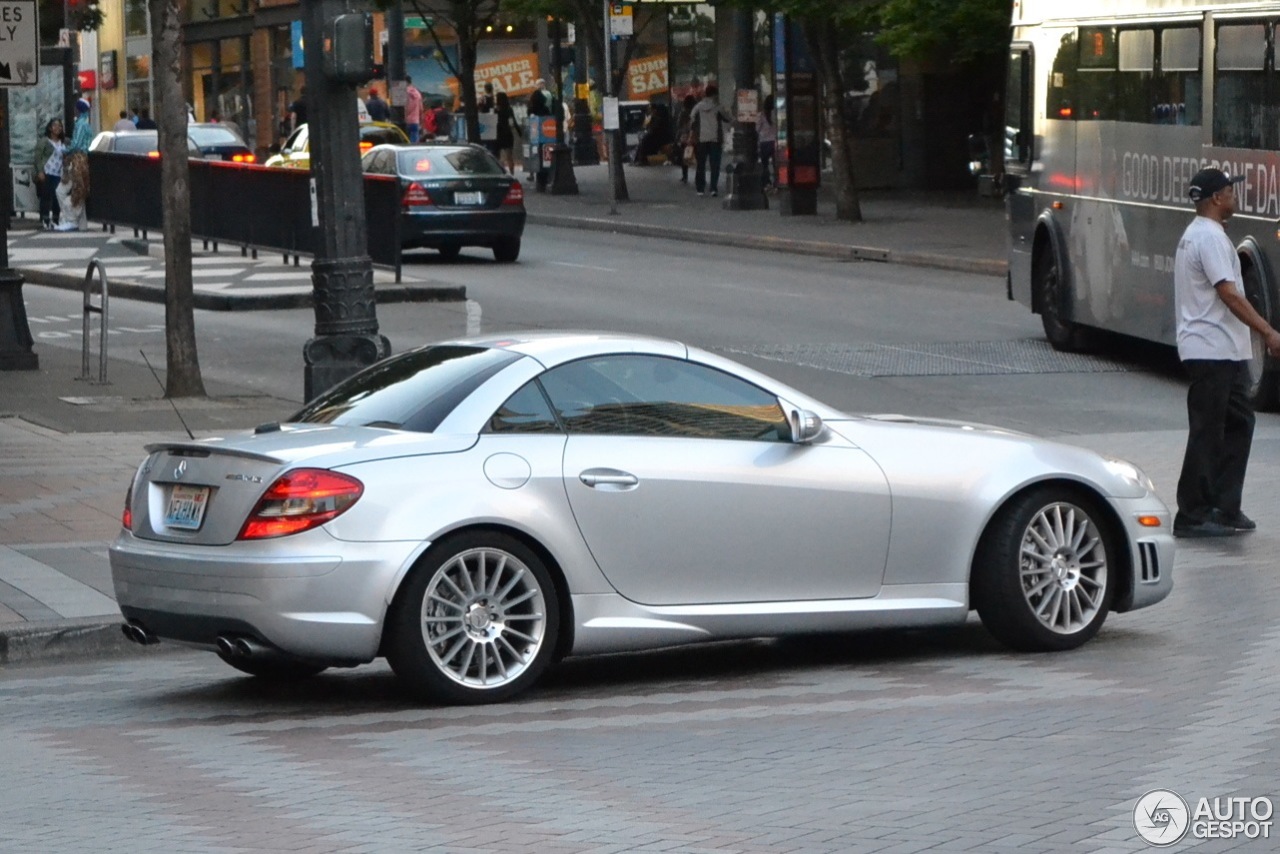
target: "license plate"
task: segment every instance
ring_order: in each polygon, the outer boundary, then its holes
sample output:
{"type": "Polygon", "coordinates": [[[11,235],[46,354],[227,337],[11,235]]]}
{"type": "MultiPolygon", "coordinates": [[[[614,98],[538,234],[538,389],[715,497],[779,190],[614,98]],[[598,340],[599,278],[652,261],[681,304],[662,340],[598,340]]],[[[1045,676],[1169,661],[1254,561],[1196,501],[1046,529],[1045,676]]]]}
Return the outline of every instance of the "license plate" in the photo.
{"type": "Polygon", "coordinates": [[[197,487],[179,484],[173,486],[164,520],[166,527],[195,530],[201,526],[210,491],[208,487],[197,487]]]}
{"type": "Polygon", "coordinates": [[[454,192],[454,200],[456,205],[479,205],[483,203],[483,192],[454,192]]]}

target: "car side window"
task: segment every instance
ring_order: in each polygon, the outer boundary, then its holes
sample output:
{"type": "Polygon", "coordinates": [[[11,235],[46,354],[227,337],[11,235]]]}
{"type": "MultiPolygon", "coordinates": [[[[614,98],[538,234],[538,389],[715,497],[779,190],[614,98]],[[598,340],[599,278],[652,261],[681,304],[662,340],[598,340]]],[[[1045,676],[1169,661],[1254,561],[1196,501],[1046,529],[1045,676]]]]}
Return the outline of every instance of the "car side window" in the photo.
{"type": "Polygon", "coordinates": [[[494,414],[487,425],[486,432],[498,434],[508,434],[555,433],[560,432],[560,427],[536,381],[530,381],[507,400],[494,414]]]}
{"type": "Polygon", "coordinates": [[[788,441],[791,433],[784,413],[776,397],[752,384],[719,370],[678,359],[644,355],[619,355],[584,359],[557,367],[544,374],[540,380],[564,426],[572,434],[649,436],[771,441],[788,441]]]}

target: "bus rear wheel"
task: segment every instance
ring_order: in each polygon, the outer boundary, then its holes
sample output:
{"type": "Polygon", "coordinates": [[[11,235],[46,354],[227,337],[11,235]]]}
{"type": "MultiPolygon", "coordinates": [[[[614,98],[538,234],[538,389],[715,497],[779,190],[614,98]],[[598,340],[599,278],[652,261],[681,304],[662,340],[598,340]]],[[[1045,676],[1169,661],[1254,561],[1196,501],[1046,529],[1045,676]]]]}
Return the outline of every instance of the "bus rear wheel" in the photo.
{"type": "MultiPolygon", "coordinates": [[[[1274,410],[1280,402],[1280,377],[1276,369],[1270,365],[1264,341],[1256,332],[1251,332],[1252,354],[1249,363],[1250,385],[1250,396],[1255,410],[1274,410]]],[[[1246,298],[1255,310],[1269,322],[1273,321],[1271,296],[1266,279],[1255,264],[1247,263],[1243,265],[1243,281],[1246,298]]]]}
{"type": "Polygon", "coordinates": [[[1051,250],[1045,250],[1036,261],[1033,273],[1033,285],[1046,338],[1054,349],[1061,351],[1074,351],[1082,349],[1085,343],[1085,333],[1082,327],[1065,318],[1063,310],[1065,298],[1063,277],[1058,263],[1051,250]]]}

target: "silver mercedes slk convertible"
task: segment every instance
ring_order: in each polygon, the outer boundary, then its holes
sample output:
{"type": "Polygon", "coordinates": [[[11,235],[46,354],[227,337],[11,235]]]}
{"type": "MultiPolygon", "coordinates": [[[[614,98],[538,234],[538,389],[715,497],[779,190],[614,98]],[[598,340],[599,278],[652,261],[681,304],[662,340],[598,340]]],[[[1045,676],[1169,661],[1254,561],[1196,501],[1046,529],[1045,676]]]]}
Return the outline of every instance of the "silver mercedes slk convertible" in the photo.
{"type": "Polygon", "coordinates": [[[1020,651],[1061,650],[1080,646],[1098,631],[1107,615],[1155,604],[1170,594],[1174,551],[1169,512],[1138,467],[1093,452],[987,426],[892,416],[849,416],[730,360],[671,341],[607,334],[563,333],[460,340],[417,348],[372,366],[309,403],[288,421],[223,438],[152,445],[132,482],[110,562],[126,635],[141,643],[169,640],[214,651],[235,669],[263,677],[296,677],[384,657],[413,691],[435,700],[460,703],[500,701],[526,688],[562,656],[652,648],[706,640],[869,628],[959,624],[975,608],[994,637],[1020,651]]]}

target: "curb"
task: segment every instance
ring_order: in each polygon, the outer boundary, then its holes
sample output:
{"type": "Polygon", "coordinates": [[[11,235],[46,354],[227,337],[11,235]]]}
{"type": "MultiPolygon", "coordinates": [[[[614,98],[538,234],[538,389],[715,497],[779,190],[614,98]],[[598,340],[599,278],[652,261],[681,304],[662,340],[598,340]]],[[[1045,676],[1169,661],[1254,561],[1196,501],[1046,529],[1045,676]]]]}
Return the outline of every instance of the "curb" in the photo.
{"type": "Polygon", "coordinates": [[[12,665],[77,659],[144,654],[144,648],[126,639],[120,629],[123,617],[108,621],[103,617],[79,620],[61,620],[42,623],[27,623],[0,629],[0,667],[12,665]]]}
{"type": "MultiPolygon", "coordinates": [[[[313,293],[309,291],[283,294],[239,295],[208,293],[196,291],[193,295],[194,308],[217,311],[235,311],[304,308],[313,307],[313,293]]],[[[376,302],[380,304],[466,301],[466,290],[464,286],[399,284],[375,287],[376,302]]],[[[112,297],[155,303],[165,303],[165,289],[124,280],[109,280],[109,292],[112,297]]],[[[26,282],[67,290],[83,292],[83,279],[70,274],[18,267],[16,271],[26,282]]]]}
{"type": "Polygon", "coordinates": [[[530,213],[527,217],[528,224],[658,238],[737,248],[753,249],[842,260],[868,261],[925,267],[983,275],[1004,276],[1008,273],[1007,261],[992,259],[970,259],[927,253],[785,238],[679,228],[596,218],[530,213]]]}

